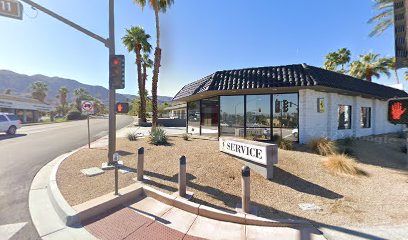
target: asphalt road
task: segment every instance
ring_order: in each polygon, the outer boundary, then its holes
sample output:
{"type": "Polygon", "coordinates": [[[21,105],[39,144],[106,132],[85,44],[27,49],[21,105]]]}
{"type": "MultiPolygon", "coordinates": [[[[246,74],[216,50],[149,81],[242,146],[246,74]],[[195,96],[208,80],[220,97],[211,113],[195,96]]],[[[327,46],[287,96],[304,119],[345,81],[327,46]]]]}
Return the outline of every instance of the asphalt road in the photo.
{"type": "MultiPolygon", "coordinates": [[[[85,120],[71,122],[30,126],[25,126],[18,130],[16,136],[10,137],[0,134],[0,240],[2,240],[7,234],[11,235],[16,232],[10,239],[39,239],[39,236],[31,221],[28,206],[28,194],[31,183],[35,175],[42,167],[55,158],[62,154],[70,151],[87,144],[87,122],[85,120]]],[[[108,119],[91,119],[91,142],[108,134],[108,119]]],[[[117,129],[123,128],[134,121],[131,117],[117,115],[117,129]]]]}

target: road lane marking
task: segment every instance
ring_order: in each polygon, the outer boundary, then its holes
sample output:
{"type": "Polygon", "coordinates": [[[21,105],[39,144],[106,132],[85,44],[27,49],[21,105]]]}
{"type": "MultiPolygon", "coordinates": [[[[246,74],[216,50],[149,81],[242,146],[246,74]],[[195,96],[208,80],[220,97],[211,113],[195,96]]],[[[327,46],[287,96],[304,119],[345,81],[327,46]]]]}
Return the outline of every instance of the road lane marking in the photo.
{"type": "Polygon", "coordinates": [[[0,225],[0,240],[8,240],[24,227],[27,223],[28,222],[21,222],[23,223],[8,224],[4,225],[0,225]]]}

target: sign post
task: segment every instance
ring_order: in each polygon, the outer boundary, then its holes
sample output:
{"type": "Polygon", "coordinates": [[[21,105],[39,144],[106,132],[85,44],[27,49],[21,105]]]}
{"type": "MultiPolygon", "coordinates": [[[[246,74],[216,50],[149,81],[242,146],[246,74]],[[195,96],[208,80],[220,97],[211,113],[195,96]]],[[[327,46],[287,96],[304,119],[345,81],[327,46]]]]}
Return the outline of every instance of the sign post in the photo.
{"type": "MultiPolygon", "coordinates": [[[[408,125],[408,98],[396,98],[388,100],[388,110],[387,117],[389,122],[393,124],[406,124],[407,127],[408,125]]],[[[408,148],[408,134],[406,137],[406,146],[408,150],[408,148]]],[[[408,151],[407,152],[407,158],[406,165],[408,168],[408,151]]]]}
{"type": "Polygon", "coordinates": [[[94,102],[92,101],[81,101],[81,111],[83,115],[87,115],[87,119],[88,135],[88,148],[90,148],[90,130],[89,115],[94,114],[94,102]]]}

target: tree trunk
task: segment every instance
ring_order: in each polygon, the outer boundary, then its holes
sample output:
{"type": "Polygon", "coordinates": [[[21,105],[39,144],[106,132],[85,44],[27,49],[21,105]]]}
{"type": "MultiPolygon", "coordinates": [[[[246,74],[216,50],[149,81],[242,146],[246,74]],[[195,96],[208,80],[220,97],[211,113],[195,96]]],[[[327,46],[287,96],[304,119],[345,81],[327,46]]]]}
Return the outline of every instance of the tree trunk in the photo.
{"type": "Polygon", "coordinates": [[[159,17],[159,10],[156,1],[152,1],[155,3],[153,7],[154,7],[156,22],[156,44],[155,55],[153,71],[152,86],[152,109],[153,113],[152,120],[152,128],[155,128],[157,125],[158,116],[157,95],[158,80],[160,64],[161,59],[160,38],[159,17]]]}
{"type": "Polygon", "coordinates": [[[400,84],[400,82],[398,74],[397,69],[395,69],[394,72],[397,82],[397,84],[400,84]]]}
{"type": "Polygon", "coordinates": [[[143,108],[142,103],[142,99],[144,95],[142,80],[142,65],[141,67],[142,62],[141,49],[141,44],[137,44],[136,42],[135,46],[136,45],[135,49],[136,55],[137,73],[139,93],[140,101],[139,115],[139,119],[143,119],[146,117],[142,114],[144,114],[142,110],[143,108]]]}
{"type": "Polygon", "coordinates": [[[142,81],[143,97],[142,96],[141,101],[142,115],[145,117],[142,120],[142,122],[147,122],[146,115],[146,97],[147,99],[146,93],[146,89],[147,71],[147,67],[146,63],[143,63],[142,76],[142,81]]]}

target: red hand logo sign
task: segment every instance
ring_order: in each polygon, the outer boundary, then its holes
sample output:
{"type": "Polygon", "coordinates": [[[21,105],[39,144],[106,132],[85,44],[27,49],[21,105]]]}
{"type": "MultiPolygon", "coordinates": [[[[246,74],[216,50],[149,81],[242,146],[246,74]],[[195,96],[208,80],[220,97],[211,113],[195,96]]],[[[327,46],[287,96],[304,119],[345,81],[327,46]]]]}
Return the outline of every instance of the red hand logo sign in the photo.
{"type": "Polygon", "coordinates": [[[396,103],[392,104],[391,111],[392,118],[395,120],[399,120],[401,117],[406,111],[407,110],[403,108],[401,102],[394,102],[396,103]]]}
{"type": "Polygon", "coordinates": [[[122,112],[122,105],[120,104],[118,104],[118,108],[117,106],[118,110],[118,112],[122,112]]]}

